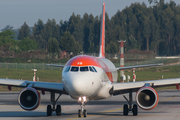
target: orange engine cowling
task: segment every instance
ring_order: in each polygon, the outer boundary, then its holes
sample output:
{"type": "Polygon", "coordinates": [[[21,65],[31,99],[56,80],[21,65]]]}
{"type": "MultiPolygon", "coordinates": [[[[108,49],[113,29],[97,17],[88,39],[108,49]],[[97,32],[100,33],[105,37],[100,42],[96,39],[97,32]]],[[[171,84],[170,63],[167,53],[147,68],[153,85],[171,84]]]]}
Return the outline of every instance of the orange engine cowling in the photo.
{"type": "Polygon", "coordinates": [[[19,93],[18,98],[19,105],[25,110],[32,111],[30,110],[34,110],[39,106],[40,100],[40,96],[39,92],[35,89],[31,87],[26,87],[28,88],[25,88],[19,93]]]}
{"type": "Polygon", "coordinates": [[[149,87],[143,87],[137,92],[136,99],[137,103],[139,107],[145,110],[149,110],[154,109],[157,105],[159,100],[158,93],[153,88],[149,87]]]}

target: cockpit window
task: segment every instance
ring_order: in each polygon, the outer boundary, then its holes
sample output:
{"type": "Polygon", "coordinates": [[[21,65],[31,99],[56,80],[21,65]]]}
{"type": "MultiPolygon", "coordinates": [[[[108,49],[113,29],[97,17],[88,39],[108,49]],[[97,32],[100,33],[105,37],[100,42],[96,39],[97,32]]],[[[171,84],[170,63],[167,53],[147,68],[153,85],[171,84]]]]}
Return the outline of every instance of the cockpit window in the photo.
{"type": "Polygon", "coordinates": [[[90,65],[89,67],[90,71],[93,72],[95,71],[93,69],[90,65]]]}
{"type": "Polygon", "coordinates": [[[80,67],[80,71],[82,72],[87,71],[89,71],[88,68],[89,67],[80,67]]]}
{"type": "Polygon", "coordinates": [[[98,71],[92,66],[93,70],[96,72],[98,71]]]}
{"type": "Polygon", "coordinates": [[[68,72],[70,70],[70,66],[68,66],[65,70],[64,72],[68,72]]]}
{"type": "Polygon", "coordinates": [[[79,70],[79,67],[71,67],[71,71],[76,72],[79,70]]]}

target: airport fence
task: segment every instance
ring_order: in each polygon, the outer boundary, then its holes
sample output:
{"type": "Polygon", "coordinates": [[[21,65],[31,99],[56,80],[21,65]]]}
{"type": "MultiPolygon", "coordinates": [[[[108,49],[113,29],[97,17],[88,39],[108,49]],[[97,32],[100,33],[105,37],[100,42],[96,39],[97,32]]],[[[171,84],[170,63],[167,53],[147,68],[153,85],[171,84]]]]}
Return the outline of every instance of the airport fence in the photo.
{"type": "MultiPolygon", "coordinates": [[[[131,66],[140,65],[151,64],[155,64],[162,63],[167,65],[168,64],[174,63],[177,64],[175,63],[180,64],[179,61],[180,63],[180,59],[179,58],[171,59],[165,58],[162,58],[158,59],[151,59],[143,61],[137,61],[133,60],[135,61],[132,60],[132,62],[126,62],[126,58],[124,63],[125,65],[123,66],[131,66]]],[[[120,65],[119,61],[118,63],[116,63],[118,62],[114,63],[116,67],[119,67],[120,65]]]]}
{"type": "MultiPolygon", "coordinates": [[[[60,67],[54,67],[45,65],[48,63],[0,63],[0,68],[15,69],[31,69],[46,70],[62,70],[62,68],[60,67]]],[[[55,63],[59,65],[63,65],[66,63],[55,63]]]]}

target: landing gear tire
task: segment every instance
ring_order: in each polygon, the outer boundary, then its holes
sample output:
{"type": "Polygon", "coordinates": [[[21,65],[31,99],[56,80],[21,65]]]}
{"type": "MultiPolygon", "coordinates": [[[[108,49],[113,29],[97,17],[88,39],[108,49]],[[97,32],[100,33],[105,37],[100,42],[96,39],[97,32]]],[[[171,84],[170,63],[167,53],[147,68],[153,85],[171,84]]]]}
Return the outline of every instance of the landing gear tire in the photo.
{"type": "Polygon", "coordinates": [[[87,113],[86,108],[83,112],[84,117],[87,117],[87,113]]]}
{"type": "Polygon", "coordinates": [[[124,104],[123,109],[123,115],[127,116],[129,111],[128,109],[128,105],[126,104],[124,104]]]}
{"type": "Polygon", "coordinates": [[[52,114],[52,110],[51,105],[48,105],[47,108],[47,116],[51,116],[52,114]]]}
{"type": "Polygon", "coordinates": [[[81,117],[82,113],[81,110],[78,110],[78,117],[81,117]]]}
{"type": "Polygon", "coordinates": [[[138,108],[136,104],[134,104],[133,107],[132,111],[134,116],[137,116],[138,114],[138,108]]]}
{"type": "Polygon", "coordinates": [[[61,116],[61,106],[59,105],[57,105],[56,110],[56,114],[57,116],[61,116]]]}

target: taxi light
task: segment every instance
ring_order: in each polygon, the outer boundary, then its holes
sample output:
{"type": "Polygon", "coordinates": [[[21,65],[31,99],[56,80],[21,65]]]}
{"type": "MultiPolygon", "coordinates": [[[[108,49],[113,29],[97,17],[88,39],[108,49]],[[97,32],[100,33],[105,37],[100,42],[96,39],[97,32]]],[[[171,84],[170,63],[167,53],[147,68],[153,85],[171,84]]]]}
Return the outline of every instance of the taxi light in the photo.
{"type": "Polygon", "coordinates": [[[78,101],[81,101],[82,99],[83,98],[79,97],[78,101]]]}
{"type": "Polygon", "coordinates": [[[82,97],[84,102],[86,102],[87,101],[86,96],[84,96],[82,97]]]}
{"type": "Polygon", "coordinates": [[[86,96],[82,96],[84,97],[80,97],[78,98],[78,102],[87,102],[87,100],[86,96]]]}

